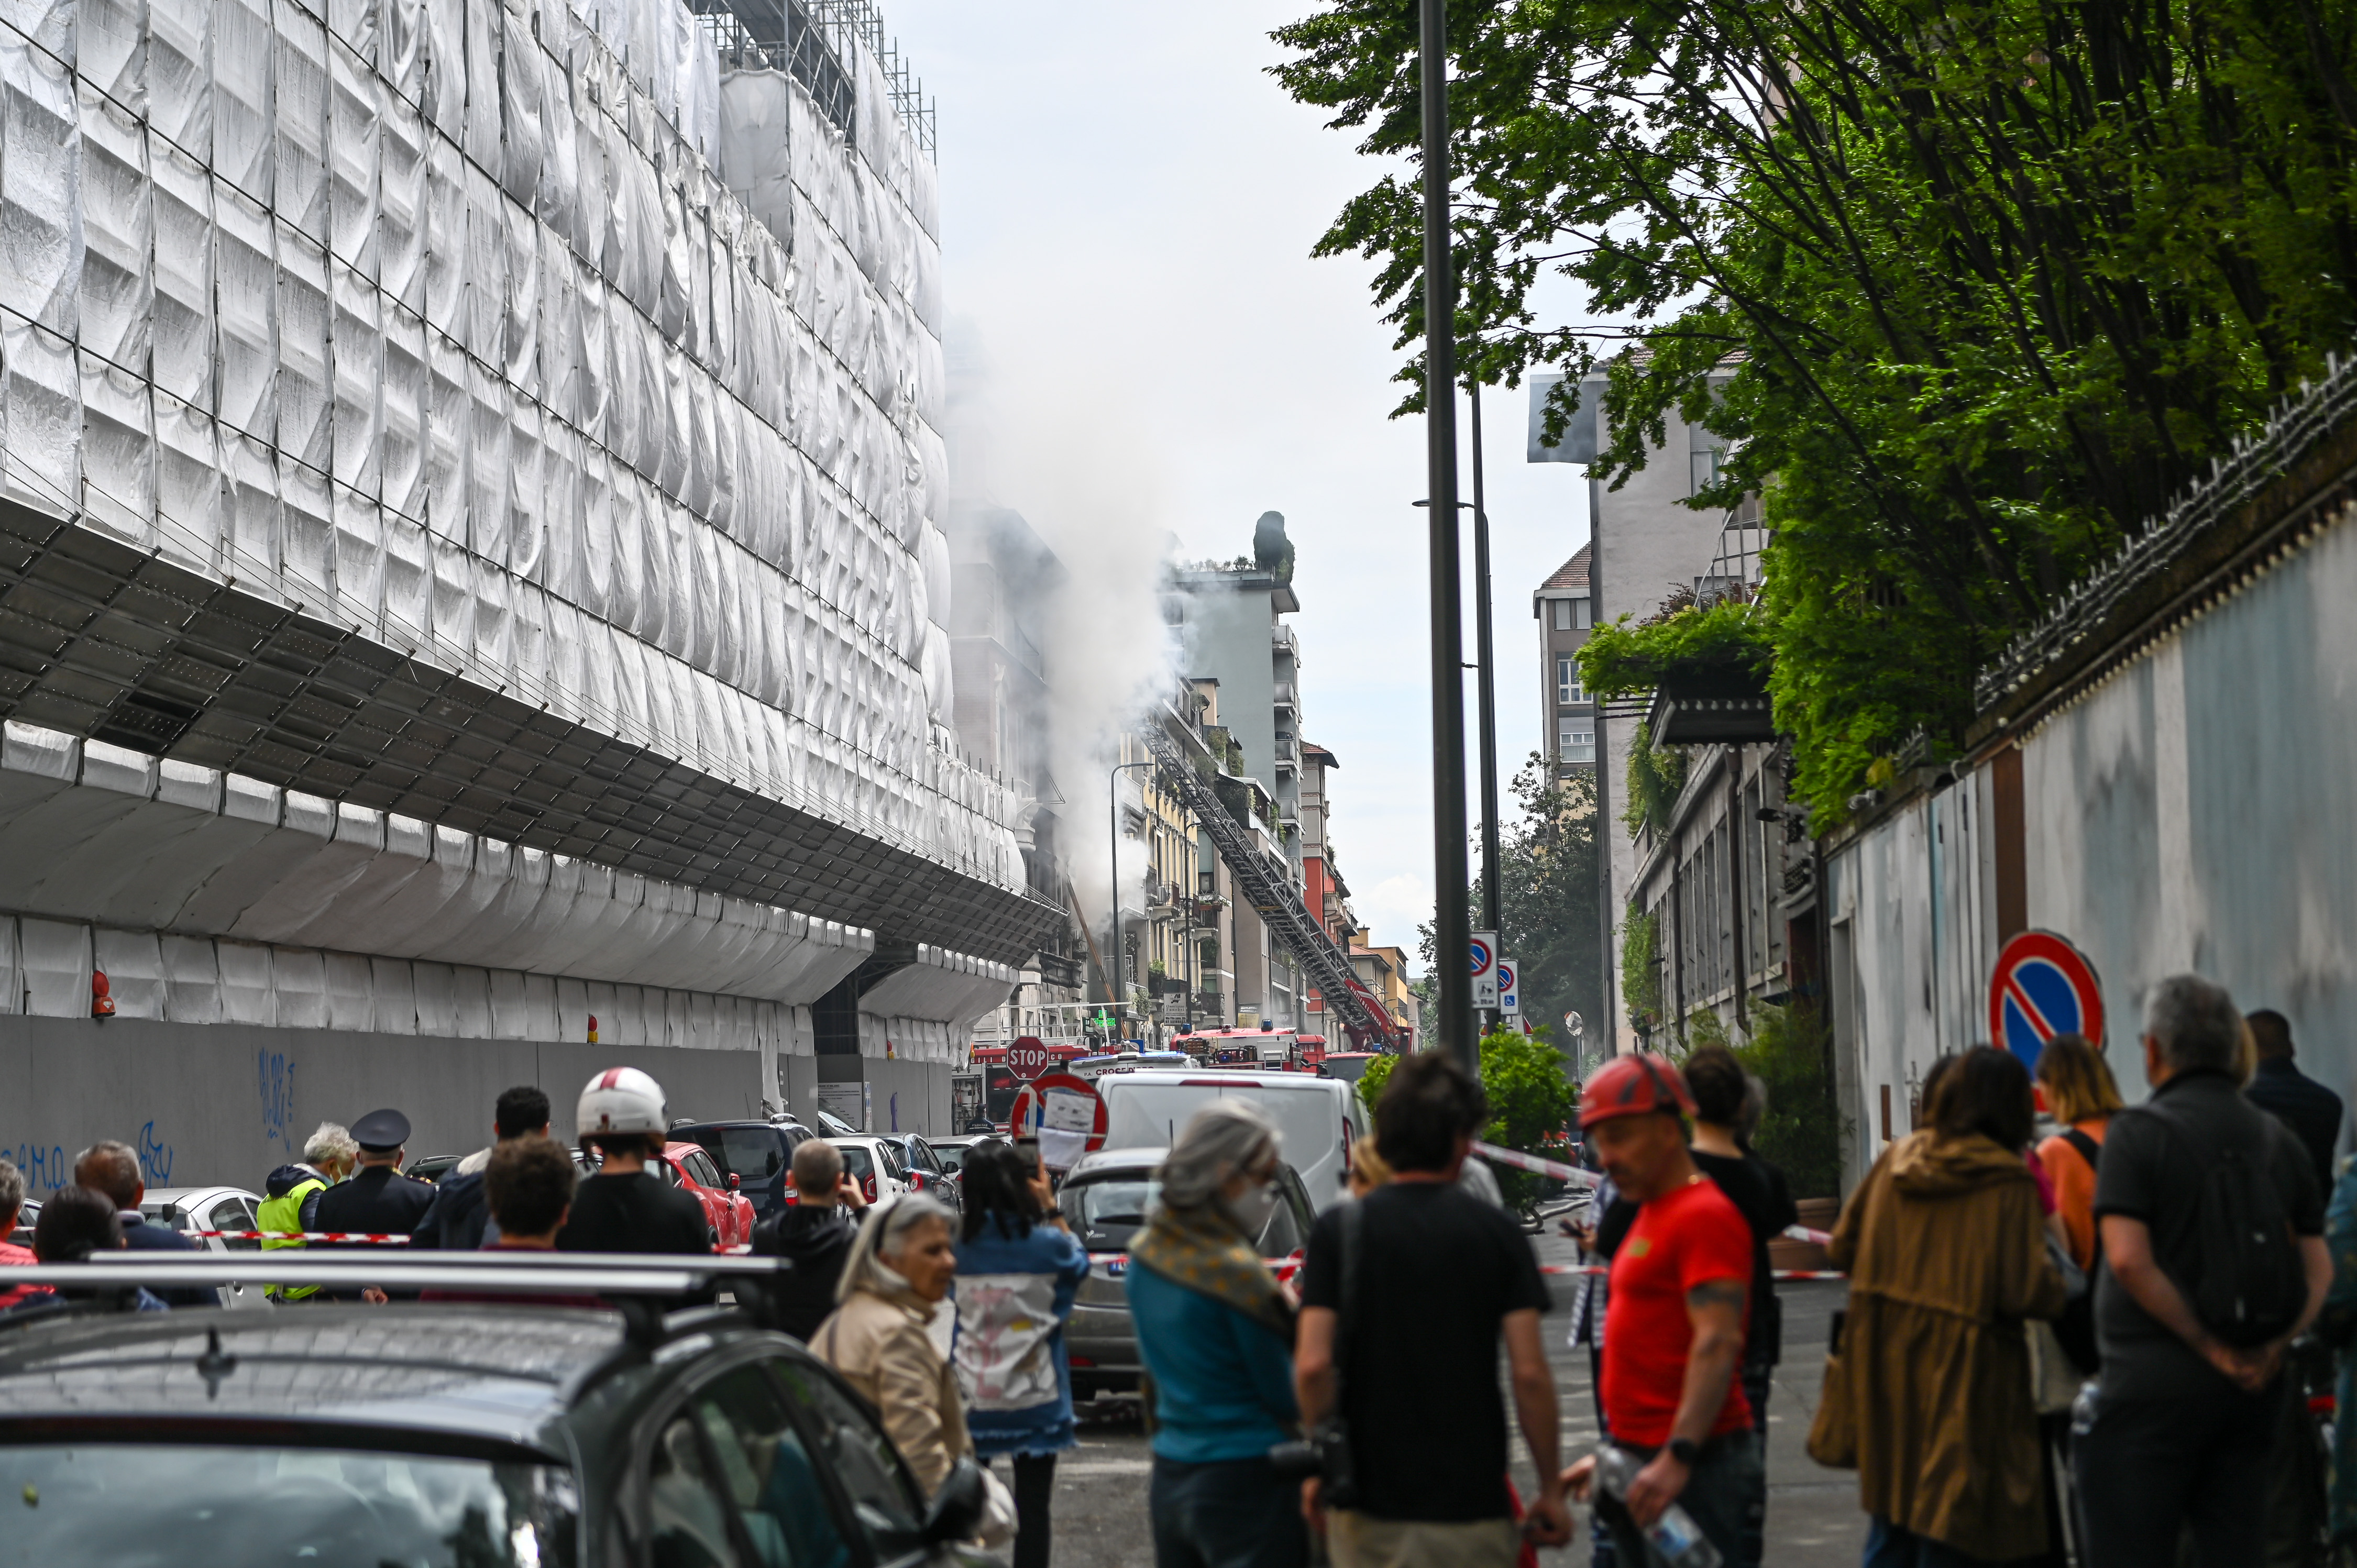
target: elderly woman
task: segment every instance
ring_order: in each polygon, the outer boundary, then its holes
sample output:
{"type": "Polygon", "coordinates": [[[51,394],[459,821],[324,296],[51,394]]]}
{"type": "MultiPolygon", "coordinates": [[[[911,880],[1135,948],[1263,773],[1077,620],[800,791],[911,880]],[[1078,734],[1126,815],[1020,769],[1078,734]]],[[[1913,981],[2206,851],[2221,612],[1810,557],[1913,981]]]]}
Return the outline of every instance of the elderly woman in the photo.
{"type": "Polygon", "coordinates": [[[1298,1484],[1280,1477],[1267,1457],[1271,1448],[1292,1438],[1298,1419],[1292,1365],[1293,1309],[1254,1243],[1272,1211],[1280,1152],[1279,1135],[1265,1116],[1247,1101],[1218,1101],[1198,1112],[1184,1128],[1162,1166],[1160,1199],[1133,1248],[1126,1290],[1141,1354],[1153,1382],[1155,1424],[1149,1505],[1157,1568],[1297,1568],[1308,1561],[1307,1528],[1298,1510],[1298,1484]]]}
{"type": "Polygon", "coordinates": [[[877,1409],[888,1434],[928,1494],[937,1490],[957,1460],[973,1453],[954,1376],[927,1329],[949,1291],[955,1268],[952,1211],[933,1199],[914,1193],[872,1209],[844,1264],[836,1292],[837,1308],[813,1335],[809,1345],[877,1409]]]}

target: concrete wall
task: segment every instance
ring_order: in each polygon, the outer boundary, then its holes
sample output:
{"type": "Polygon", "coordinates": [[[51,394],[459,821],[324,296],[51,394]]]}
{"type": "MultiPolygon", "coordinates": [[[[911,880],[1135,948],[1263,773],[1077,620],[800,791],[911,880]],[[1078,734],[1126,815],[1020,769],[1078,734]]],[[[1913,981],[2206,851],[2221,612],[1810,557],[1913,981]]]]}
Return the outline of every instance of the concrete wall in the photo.
{"type": "Polygon", "coordinates": [[[381,1106],[400,1108],[413,1122],[412,1155],[464,1154],[489,1143],[492,1101],[513,1083],[539,1083],[552,1098],[555,1134],[570,1138],[578,1091],[598,1070],[614,1066],[641,1067],[662,1084],[673,1116],[735,1117],[758,1114],[761,1056],[757,1052],[377,1035],[349,1031],[0,1016],[0,1155],[17,1162],[36,1195],[66,1184],[74,1154],[103,1137],[120,1139],[139,1150],[151,1187],[227,1183],[257,1190],[270,1168],[299,1156],[302,1143],[322,1120],[345,1122],[381,1106]]]}
{"type": "MultiPolygon", "coordinates": [[[[2108,1060],[2131,1102],[2147,1092],[2138,1041],[2144,1007],[2158,981],[2190,969],[2225,984],[2244,1010],[2272,1007],[2288,1017],[2302,1069],[2349,1099],[2357,1099],[2357,845],[2348,825],[2357,773],[2357,628],[2346,608],[2357,592],[2357,527],[2347,513],[2310,542],[2155,644],[2021,737],[2027,924],[2063,934],[2090,957],[2103,991],[2108,1060]]],[[[1986,990],[1997,950],[1987,767],[1934,794],[1905,804],[1828,857],[1837,1049],[1855,1114],[1850,1163],[1858,1169],[1879,1150],[1879,1086],[1894,1086],[1894,1132],[1903,1133],[1907,1086],[1935,1056],[1986,1038],[1986,990]]]]}

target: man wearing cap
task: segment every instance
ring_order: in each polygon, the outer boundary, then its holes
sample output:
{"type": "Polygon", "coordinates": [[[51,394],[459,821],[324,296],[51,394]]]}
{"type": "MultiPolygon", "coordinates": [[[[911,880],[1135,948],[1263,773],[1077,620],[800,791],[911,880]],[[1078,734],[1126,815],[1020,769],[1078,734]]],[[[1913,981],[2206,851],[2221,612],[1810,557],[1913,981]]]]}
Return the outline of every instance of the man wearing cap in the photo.
{"type": "Polygon", "coordinates": [[[320,1231],[410,1235],[433,1200],[436,1189],[429,1184],[404,1176],[399,1168],[411,1131],[409,1119],[396,1109],[381,1109],[368,1113],[351,1125],[350,1133],[359,1147],[357,1174],[350,1180],[319,1194],[313,1221],[320,1231]]]}
{"type": "MultiPolygon", "coordinates": [[[[1614,1057],[1587,1079],[1579,1103],[1583,1133],[1623,1196],[1639,1208],[1612,1258],[1599,1390],[1612,1444],[1639,1464],[1623,1498],[1604,1497],[1598,1506],[1624,1564],[1659,1564],[1664,1561],[1642,1534],[1674,1503],[1683,1508],[1727,1563],[1744,1565],[1746,1527],[1765,1511],[1764,1467],[1737,1372],[1743,1357],[1748,1294],[1752,1287],[1752,1232],[1740,1212],[1696,1166],[1688,1149],[1685,1121],[1695,1106],[1676,1067],[1657,1055],[1614,1057]]],[[[1569,1467],[1563,1478],[1575,1498],[1589,1491],[1597,1465],[1592,1455],[1569,1467]]]]}

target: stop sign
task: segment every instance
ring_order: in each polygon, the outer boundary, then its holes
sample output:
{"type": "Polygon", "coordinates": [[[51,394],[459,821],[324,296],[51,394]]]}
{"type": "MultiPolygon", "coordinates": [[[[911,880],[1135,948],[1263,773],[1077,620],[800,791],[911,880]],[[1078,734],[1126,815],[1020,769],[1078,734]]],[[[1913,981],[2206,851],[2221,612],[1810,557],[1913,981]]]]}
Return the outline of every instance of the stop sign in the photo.
{"type": "Polygon", "coordinates": [[[1036,1079],[1053,1065],[1053,1055],[1044,1042],[1033,1036],[1016,1038],[1006,1048],[1005,1064],[1014,1077],[1026,1080],[1036,1079]]]}

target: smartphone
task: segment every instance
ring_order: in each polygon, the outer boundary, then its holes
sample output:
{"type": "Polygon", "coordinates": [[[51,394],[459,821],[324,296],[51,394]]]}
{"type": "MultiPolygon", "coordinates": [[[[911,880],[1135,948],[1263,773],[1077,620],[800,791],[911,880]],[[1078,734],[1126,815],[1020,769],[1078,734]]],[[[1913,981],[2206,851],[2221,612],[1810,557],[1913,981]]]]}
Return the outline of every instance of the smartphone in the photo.
{"type": "Polygon", "coordinates": [[[1016,1138],[1015,1144],[1028,1177],[1037,1177],[1040,1168],[1039,1142],[1036,1136],[1016,1138]]]}

